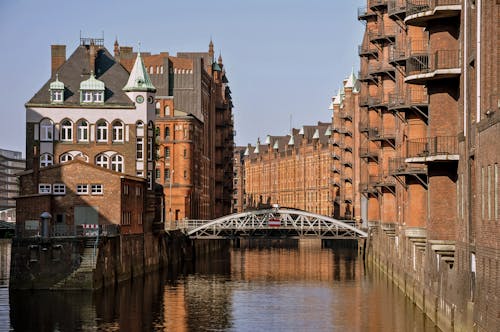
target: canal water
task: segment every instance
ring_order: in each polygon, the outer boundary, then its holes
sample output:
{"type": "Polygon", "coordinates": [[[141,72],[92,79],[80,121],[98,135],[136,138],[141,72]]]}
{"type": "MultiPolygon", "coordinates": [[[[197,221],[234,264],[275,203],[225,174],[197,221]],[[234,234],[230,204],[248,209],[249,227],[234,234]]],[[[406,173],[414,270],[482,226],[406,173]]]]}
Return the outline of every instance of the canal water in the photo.
{"type": "Polygon", "coordinates": [[[98,292],[8,291],[7,284],[10,249],[10,243],[0,241],[0,331],[246,331],[439,331],[381,272],[367,270],[355,249],[325,249],[315,243],[282,243],[279,247],[260,242],[247,243],[219,254],[201,258],[179,270],[172,269],[168,272],[155,273],[98,292]]]}

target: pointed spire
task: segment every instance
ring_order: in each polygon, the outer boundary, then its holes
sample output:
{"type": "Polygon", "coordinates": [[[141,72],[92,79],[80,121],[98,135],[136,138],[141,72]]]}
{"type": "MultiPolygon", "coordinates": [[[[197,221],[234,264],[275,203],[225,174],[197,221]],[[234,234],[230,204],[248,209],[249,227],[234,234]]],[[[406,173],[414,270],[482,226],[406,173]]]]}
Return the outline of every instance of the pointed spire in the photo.
{"type": "Polygon", "coordinates": [[[260,138],[257,139],[256,148],[255,147],[254,152],[255,154],[259,154],[260,150],[259,152],[260,140],[260,138]]]}
{"type": "Polygon", "coordinates": [[[340,88],[337,92],[337,94],[334,98],[333,96],[333,100],[332,104],[335,105],[340,105],[342,100],[341,92],[340,88]]]}
{"type": "Polygon", "coordinates": [[[209,51],[208,51],[210,58],[212,61],[213,63],[214,59],[214,45],[212,39],[213,38],[210,38],[209,47],[209,51]]]}
{"type": "Polygon", "coordinates": [[[319,139],[320,135],[319,134],[319,129],[317,128],[314,133],[312,139],[319,139]]]}
{"type": "Polygon", "coordinates": [[[278,150],[279,148],[279,140],[277,139],[274,144],[273,147],[274,150],[278,150]]]}
{"type": "Polygon", "coordinates": [[[218,61],[219,66],[220,65],[224,64],[223,63],[222,57],[220,52],[219,54],[218,61]]]}
{"type": "Polygon", "coordinates": [[[271,144],[271,139],[270,135],[267,135],[265,140],[264,144],[269,145],[271,144]]]}
{"type": "Polygon", "coordinates": [[[345,84],[345,88],[349,88],[353,89],[355,87],[357,80],[357,79],[354,73],[354,67],[352,67],[352,70],[348,78],[346,83],[345,84]]]}
{"type": "Polygon", "coordinates": [[[247,146],[244,153],[244,156],[249,156],[249,147],[247,146]]]}
{"type": "Polygon", "coordinates": [[[290,136],[290,138],[288,144],[289,146],[293,146],[294,144],[294,140],[293,131],[290,136]]]}
{"type": "Polygon", "coordinates": [[[120,50],[118,40],[116,35],[114,45],[114,57],[117,58],[120,56],[120,50]]]}
{"type": "Polygon", "coordinates": [[[331,137],[330,136],[332,135],[331,126],[328,126],[327,130],[325,132],[325,136],[331,137]]]}
{"type": "Polygon", "coordinates": [[[126,85],[123,89],[125,91],[144,91],[155,92],[156,90],[152,83],[148,74],[141,56],[139,51],[135,62],[130,74],[128,81],[126,85]]]}

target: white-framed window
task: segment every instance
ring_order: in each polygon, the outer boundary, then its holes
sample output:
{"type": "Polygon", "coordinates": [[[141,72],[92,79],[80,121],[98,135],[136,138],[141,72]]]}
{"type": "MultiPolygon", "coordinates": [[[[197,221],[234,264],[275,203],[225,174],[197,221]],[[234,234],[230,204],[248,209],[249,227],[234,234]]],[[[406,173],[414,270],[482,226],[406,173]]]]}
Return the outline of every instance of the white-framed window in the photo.
{"type": "Polygon", "coordinates": [[[73,155],[72,155],[69,153],[65,153],[60,156],[60,163],[63,163],[73,160],[73,155]]]}
{"type": "Polygon", "coordinates": [[[85,120],[80,120],[77,125],[77,141],[80,142],[88,142],[89,140],[89,125],[87,121],[85,120]]]}
{"type": "Polygon", "coordinates": [[[53,194],[58,195],[65,195],[66,193],[66,188],[65,184],[58,183],[54,183],[56,184],[53,184],[53,194]]]}
{"type": "Polygon", "coordinates": [[[113,142],[123,142],[124,138],[124,124],[119,121],[114,121],[112,127],[112,138],[113,142]]]}
{"type": "Polygon", "coordinates": [[[93,101],[97,103],[102,103],[104,100],[104,91],[95,91],[93,94],[93,101]]]}
{"type": "Polygon", "coordinates": [[[51,120],[47,119],[43,119],[40,123],[40,140],[43,141],[52,141],[53,139],[54,128],[53,123],[51,120]]]}
{"type": "Polygon", "coordinates": [[[63,141],[72,141],[72,131],[73,127],[71,121],[67,120],[64,120],[61,124],[60,140],[63,141]]]}
{"type": "Polygon", "coordinates": [[[153,160],[153,141],[152,137],[148,137],[148,160],[153,160]]]}
{"type": "Polygon", "coordinates": [[[51,184],[40,183],[38,186],[38,193],[41,194],[50,194],[52,192],[52,188],[51,184]]]}
{"type": "Polygon", "coordinates": [[[58,103],[63,102],[63,90],[51,90],[51,101],[55,103],[58,103]]]}
{"type": "Polygon", "coordinates": [[[137,138],[136,147],[136,159],[139,160],[143,160],[143,155],[144,143],[144,139],[142,138],[137,138]]]}
{"type": "Polygon", "coordinates": [[[156,102],[155,105],[155,115],[158,115],[156,116],[160,115],[160,107],[161,107],[159,102],[156,102]]]}
{"type": "Polygon", "coordinates": [[[77,184],[76,191],[78,195],[88,195],[89,193],[89,185],[87,184],[77,184]]]}
{"type": "Polygon", "coordinates": [[[164,150],[164,158],[166,159],[170,159],[170,147],[165,147],[164,150]]]}
{"type": "Polygon", "coordinates": [[[101,184],[92,184],[91,187],[91,191],[92,195],[102,195],[103,193],[103,185],[101,184]]]}
{"type": "Polygon", "coordinates": [[[96,126],[96,138],[97,142],[107,142],[108,140],[108,127],[106,122],[102,120],[103,121],[99,121],[96,126]]]}
{"type": "Polygon", "coordinates": [[[53,165],[53,158],[52,154],[46,153],[45,153],[40,156],[40,167],[46,167],[52,165],[53,165]]]}
{"type": "Polygon", "coordinates": [[[136,124],[136,136],[139,137],[143,137],[144,135],[144,123],[142,121],[138,121],[136,124]]]}
{"type": "Polygon", "coordinates": [[[92,102],[93,100],[93,95],[92,91],[84,91],[82,94],[83,100],[81,101],[86,102],[92,102]]]}
{"type": "Polygon", "coordinates": [[[95,163],[97,166],[105,168],[109,168],[109,160],[108,156],[107,156],[103,154],[100,154],[96,156],[95,163]]]}
{"type": "Polygon", "coordinates": [[[122,156],[120,155],[113,155],[111,159],[111,169],[118,172],[123,172],[124,170],[124,160],[122,156]]]}
{"type": "Polygon", "coordinates": [[[140,178],[144,177],[144,172],[142,171],[137,171],[136,174],[137,177],[142,177],[140,178]]]}

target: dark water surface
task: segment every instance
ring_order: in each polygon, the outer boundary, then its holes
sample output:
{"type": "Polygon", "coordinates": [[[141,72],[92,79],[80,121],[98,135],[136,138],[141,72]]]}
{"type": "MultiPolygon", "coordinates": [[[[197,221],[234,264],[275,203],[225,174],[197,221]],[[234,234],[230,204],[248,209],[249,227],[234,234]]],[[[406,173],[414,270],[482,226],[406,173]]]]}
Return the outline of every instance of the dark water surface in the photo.
{"type": "Polygon", "coordinates": [[[223,254],[202,259],[180,271],[156,273],[102,291],[90,292],[10,291],[6,287],[7,251],[10,255],[10,244],[0,242],[0,317],[0,331],[138,331],[438,331],[430,321],[383,275],[376,271],[368,271],[354,249],[325,249],[310,243],[279,248],[266,247],[261,245],[229,250],[223,254]]]}

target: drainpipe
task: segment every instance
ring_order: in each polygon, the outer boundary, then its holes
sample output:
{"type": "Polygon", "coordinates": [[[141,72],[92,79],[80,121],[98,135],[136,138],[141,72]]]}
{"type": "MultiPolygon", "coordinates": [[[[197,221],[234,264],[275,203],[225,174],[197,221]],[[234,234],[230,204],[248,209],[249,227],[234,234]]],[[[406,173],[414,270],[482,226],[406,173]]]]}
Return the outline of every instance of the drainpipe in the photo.
{"type": "Polygon", "coordinates": [[[477,13],[476,24],[477,28],[476,35],[476,39],[477,43],[476,48],[477,55],[476,56],[476,87],[477,91],[476,102],[476,122],[480,122],[481,110],[481,52],[481,6],[482,8],[481,0],[477,0],[476,9],[477,7],[477,13]]]}

